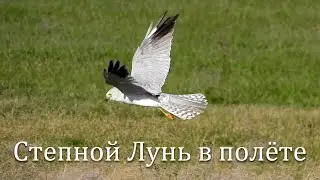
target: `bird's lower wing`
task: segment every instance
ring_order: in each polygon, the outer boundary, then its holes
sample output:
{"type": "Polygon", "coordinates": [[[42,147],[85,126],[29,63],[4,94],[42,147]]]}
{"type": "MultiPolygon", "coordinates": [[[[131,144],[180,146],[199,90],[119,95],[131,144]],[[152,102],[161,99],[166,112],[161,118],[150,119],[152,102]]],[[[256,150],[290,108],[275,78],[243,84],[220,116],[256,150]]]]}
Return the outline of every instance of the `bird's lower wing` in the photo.
{"type": "Polygon", "coordinates": [[[143,94],[147,92],[143,87],[139,85],[135,79],[129,75],[128,71],[125,67],[125,65],[121,66],[119,61],[113,62],[113,60],[111,60],[107,69],[104,69],[103,74],[105,82],[106,83],[113,86],[118,88],[119,90],[125,94],[131,94],[133,93],[138,95],[139,94],[143,94]]]}

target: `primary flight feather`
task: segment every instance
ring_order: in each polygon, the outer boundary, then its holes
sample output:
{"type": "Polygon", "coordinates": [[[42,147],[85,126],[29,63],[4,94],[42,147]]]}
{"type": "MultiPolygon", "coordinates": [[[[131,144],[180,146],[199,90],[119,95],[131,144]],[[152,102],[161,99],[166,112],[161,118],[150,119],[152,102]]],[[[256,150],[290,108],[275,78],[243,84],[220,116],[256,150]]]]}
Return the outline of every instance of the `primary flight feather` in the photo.
{"type": "Polygon", "coordinates": [[[174,27],[179,14],[166,18],[166,11],[158,22],[153,28],[151,24],[142,42],[134,54],[132,61],[132,71],[130,75],[124,64],[122,66],[119,61],[110,61],[107,69],[104,69],[103,75],[106,83],[113,86],[106,94],[106,99],[109,100],[144,106],[154,107],[158,107],[168,118],[173,119],[173,115],[183,120],[191,119],[203,112],[201,109],[205,108],[208,103],[205,96],[200,93],[179,95],[163,93],[161,89],[164,84],[169,71],[171,58],[170,57],[171,46],[173,37],[174,27]]]}

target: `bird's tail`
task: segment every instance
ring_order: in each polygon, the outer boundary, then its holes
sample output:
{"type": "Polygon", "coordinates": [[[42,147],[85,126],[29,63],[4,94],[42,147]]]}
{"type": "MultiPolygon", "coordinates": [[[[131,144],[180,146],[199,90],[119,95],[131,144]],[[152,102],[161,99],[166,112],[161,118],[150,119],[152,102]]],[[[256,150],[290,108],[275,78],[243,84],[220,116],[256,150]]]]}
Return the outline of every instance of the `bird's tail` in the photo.
{"type": "Polygon", "coordinates": [[[204,111],[200,110],[206,108],[207,102],[205,95],[199,93],[195,94],[190,94],[178,95],[161,93],[159,97],[160,104],[161,108],[165,109],[165,110],[183,120],[188,120],[193,118],[197,115],[201,114],[204,111]]]}

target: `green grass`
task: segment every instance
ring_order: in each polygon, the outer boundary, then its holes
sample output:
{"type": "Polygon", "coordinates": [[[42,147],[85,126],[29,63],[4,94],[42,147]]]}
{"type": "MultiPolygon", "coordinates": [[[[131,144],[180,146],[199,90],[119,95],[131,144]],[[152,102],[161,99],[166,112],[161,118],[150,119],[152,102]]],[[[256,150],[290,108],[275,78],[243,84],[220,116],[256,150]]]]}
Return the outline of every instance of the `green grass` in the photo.
{"type": "MultiPolygon", "coordinates": [[[[84,1],[36,1],[0,0],[0,151],[2,179],[16,179],[40,177],[63,170],[65,163],[16,163],[10,153],[15,143],[24,139],[30,143],[45,146],[105,146],[108,140],[118,140],[124,153],[130,153],[133,141],[143,140],[152,146],[184,146],[195,156],[195,150],[199,145],[218,146],[251,146],[266,145],[268,141],[274,140],[284,145],[303,146],[307,148],[308,158],[305,163],[266,163],[261,165],[256,163],[233,163],[231,168],[228,164],[215,162],[213,172],[211,166],[207,167],[193,161],[189,163],[166,163],[161,165],[159,177],[167,177],[172,172],[164,168],[173,166],[174,171],[181,173],[184,167],[197,174],[197,167],[217,178],[217,174],[235,174],[235,179],[278,177],[287,178],[312,178],[311,174],[319,171],[320,149],[319,116],[320,94],[320,2],[314,0],[268,1],[239,0],[235,1],[166,1],[104,1],[100,0],[84,1]],[[104,83],[102,72],[107,65],[110,59],[118,59],[130,68],[133,54],[143,38],[151,21],[156,21],[166,9],[171,14],[180,13],[175,29],[171,55],[172,59],[171,68],[162,91],[176,94],[202,92],[207,96],[210,104],[206,113],[193,121],[179,121],[169,122],[156,110],[104,101],[105,94],[110,87],[104,83]]],[[[104,164],[97,169],[103,177],[111,177],[110,173],[122,168],[114,164],[104,164]]],[[[139,177],[144,173],[147,180],[151,171],[144,168],[143,172],[133,170],[132,174],[139,177]]],[[[124,168],[133,168],[137,167],[134,163],[130,166],[124,168]]],[[[68,162],[68,167],[78,166],[68,162]]],[[[202,177],[209,177],[206,173],[202,177]]]]}

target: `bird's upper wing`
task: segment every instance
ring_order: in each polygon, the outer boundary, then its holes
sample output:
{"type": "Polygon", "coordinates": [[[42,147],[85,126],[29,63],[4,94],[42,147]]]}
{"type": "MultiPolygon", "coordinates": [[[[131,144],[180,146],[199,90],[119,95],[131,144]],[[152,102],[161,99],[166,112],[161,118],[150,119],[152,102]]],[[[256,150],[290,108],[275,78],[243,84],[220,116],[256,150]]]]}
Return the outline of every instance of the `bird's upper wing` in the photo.
{"type": "Polygon", "coordinates": [[[152,28],[152,23],[148,30],[144,39],[141,44],[137,49],[133,57],[132,66],[132,70],[131,75],[136,81],[139,85],[145,89],[150,93],[156,95],[161,93],[161,89],[166,79],[170,66],[170,54],[174,28],[175,22],[179,14],[169,17],[165,19],[166,11],[156,26],[152,28]]]}
{"type": "Polygon", "coordinates": [[[115,64],[112,59],[109,63],[109,64],[107,69],[104,69],[103,74],[105,82],[108,84],[118,88],[119,90],[125,94],[128,94],[133,93],[139,95],[137,94],[142,94],[147,92],[144,88],[138,85],[137,84],[134,78],[130,76],[128,71],[125,66],[125,65],[120,66],[120,62],[116,60],[115,64]]]}

